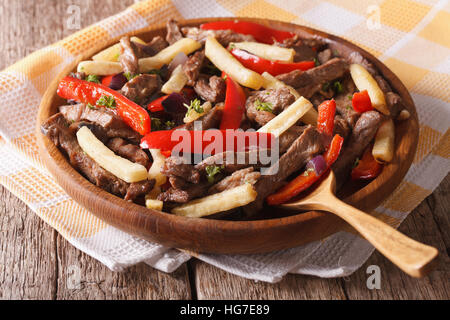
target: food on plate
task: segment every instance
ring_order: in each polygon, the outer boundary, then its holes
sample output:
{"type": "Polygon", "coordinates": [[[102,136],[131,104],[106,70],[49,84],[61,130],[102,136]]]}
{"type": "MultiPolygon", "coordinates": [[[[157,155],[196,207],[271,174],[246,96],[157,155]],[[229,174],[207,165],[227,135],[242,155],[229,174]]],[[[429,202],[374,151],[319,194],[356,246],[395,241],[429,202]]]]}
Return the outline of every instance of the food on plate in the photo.
{"type": "Polygon", "coordinates": [[[230,215],[246,218],[257,215],[263,207],[282,204],[312,187],[329,170],[335,171],[338,189],[354,180],[372,180],[381,173],[385,164],[393,161],[395,154],[395,124],[410,117],[399,96],[374,66],[358,52],[338,52],[325,39],[315,36],[306,36],[240,20],[210,22],[197,27],[181,27],[172,19],[167,22],[167,36],[156,36],[148,42],[139,37],[123,36],[119,42],[94,55],[91,60],[79,62],[76,72],[60,80],[57,94],[68,102],[41,125],[41,130],[67,157],[70,164],[93,184],[113,194],[151,209],[187,217],[225,218],[230,215]]]}

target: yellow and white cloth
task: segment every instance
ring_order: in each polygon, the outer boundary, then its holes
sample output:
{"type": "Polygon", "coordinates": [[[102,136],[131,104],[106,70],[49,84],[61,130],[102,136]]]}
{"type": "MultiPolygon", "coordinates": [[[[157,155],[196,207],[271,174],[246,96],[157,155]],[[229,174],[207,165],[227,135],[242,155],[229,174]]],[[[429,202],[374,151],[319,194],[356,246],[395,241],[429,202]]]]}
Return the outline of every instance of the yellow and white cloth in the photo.
{"type": "MultiPolygon", "coordinates": [[[[418,109],[420,124],[419,146],[414,162],[405,179],[396,190],[376,211],[376,215],[396,227],[427,196],[437,187],[450,169],[450,2],[446,0],[338,0],[322,1],[300,0],[277,1],[273,0],[155,0],[140,2],[120,13],[84,29],[57,43],[33,53],[0,73],[0,182],[21,199],[36,213],[76,247],[99,260],[113,270],[119,270],[142,261],[163,271],[171,272],[191,257],[187,254],[133,237],[106,224],[84,209],[68,196],[53,180],[39,158],[34,131],[38,105],[50,81],[78,54],[89,48],[100,39],[113,38],[130,31],[137,30],[165,21],[170,17],[181,19],[216,16],[246,16],[276,19],[309,26],[341,36],[368,50],[394,71],[409,89],[418,109]]],[[[243,277],[276,283],[288,272],[328,277],[344,276],[353,272],[363,264],[373,251],[373,247],[354,233],[343,230],[327,239],[284,251],[254,255],[197,255],[199,259],[243,277]]]]}

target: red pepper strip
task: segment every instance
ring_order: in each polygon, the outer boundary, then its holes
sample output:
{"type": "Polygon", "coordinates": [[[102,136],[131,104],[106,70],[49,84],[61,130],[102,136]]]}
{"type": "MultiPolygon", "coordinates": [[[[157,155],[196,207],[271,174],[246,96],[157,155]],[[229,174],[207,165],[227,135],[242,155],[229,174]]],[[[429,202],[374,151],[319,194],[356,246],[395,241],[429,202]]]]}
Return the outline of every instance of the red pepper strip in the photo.
{"type": "Polygon", "coordinates": [[[177,150],[184,153],[198,153],[213,154],[228,151],[244,151],[253,146],[258,146],[264,148],[270,148],[275,138],[272,133],[248,132],[233,130],[221,130],[213,129],[202,131],[195,131],[179,130],[171,129],[173,130],[156,131],[148,133],[142,138],[140,146],[144,149],[159,149],[162,151],[173,151],[176,146],[177,150]]]}
{"type": "Polygon", "coordinates": [[[104,76],[101,81],[101,84],[107,87],[109,87],[110,84],[112,79],[115,75],[107,75],[109,76],[104,76]]]}
{"type": "Polygon", "coordinates": [[[261,74],[266,71],[272,75],[272,76],[276,76],[280,74],[288,73],[294,70],[300,70],[305,71],[315,67],[315,61],[305,61],[294,63],[288,63],[277,61],[273,61],[259,57],[248,52],[237,48],[231,49],[231,54],[245,67],[254,71],[261,74]]]}
{"type": "Polygon", "coordinates": [[[202,24],[200,28],[204,30],[231,30],[235,32],[248,35],[252,35],[256,41],[268,44],[273,44],[275,40],[278,42],[282,42],[287,39],[291,38],[295,36],[295,34],[291,32],[273,29],[257,23],[246,21],[227,20],[225,21],[219,21],[202,24]]]}
{"type": "Polygon", "coordinates": [[[353,180],[366,179],[372,179],[378,176],[382,169],[382,165],[375,160],[372,154],[372,146],[369,146],[365,151],[362,157],[358,162],[357,166],[352,169],[351,176],[353,180]]]}
{"type": "Polygon", "coordinates": [[[364,112],[373,110],[373,107],[368,93],[366,89],[363,91],[354,93],[353,96],[352,101],[352,105],[355,111],[362,113],[364,112]]]}
{"type": "Polygon", "coordinates": [[[246,97],[245,93],[241,86],[234,81],[231,77],[227,76],[226,79],[226,92],[225,103],[221,122],[220,127],[221,130],[230,129],[239,129],[245,110],[246,97]]]}
{"type": "Polygon", "coordinates": [[[98,100],[103,96],[109,96],[114,98],[116,105],[112,110],[118,114],[124,121],[130,127],[142,135],[144,135],[151,131],[151,122],[150,117],[146,110],[128,99],[116,91],[102,85],[70,77],[66,77],[61,80],[58,87],[57,94],[64,99],[71,99],[83,103],[96,105],[98,100]]]}
{"type": "Polygon", "coordinates": [[[163,111],[164,109],[162,105],[162,101],[164,101],[168,96],[169,95],[165,95],[153,101],[148,104],[147,109],[148,111],[153,112],[163,111]]]}
{"type": "MultiPolygon", "coordinates": [[[[318,181],[321,176],[329,170],[325,170],[321,175],[317,175],[315,171],[310,172],[306,171],[290,182],[285,186],[275,193],[267,197],[266,201],[270,205],[278,205],[284,203],[300,193],[306,190],[313,184],[318,181]]],[[[344,139],[340,135],[335,135],[328,150],[325,152],[324,157],[328,169],[336,161],[338,157],[343,144],[344,139]]]]}
{"type": "Polygon", "coordinates": [[[317,129],[318,131],[327,135],[330,137],[332,136],[334,127],[334,120],[336,108],[336,103],[334,99],[332,100],[327,100],[323,102],[318,106],[318,110],[317,129]]]}

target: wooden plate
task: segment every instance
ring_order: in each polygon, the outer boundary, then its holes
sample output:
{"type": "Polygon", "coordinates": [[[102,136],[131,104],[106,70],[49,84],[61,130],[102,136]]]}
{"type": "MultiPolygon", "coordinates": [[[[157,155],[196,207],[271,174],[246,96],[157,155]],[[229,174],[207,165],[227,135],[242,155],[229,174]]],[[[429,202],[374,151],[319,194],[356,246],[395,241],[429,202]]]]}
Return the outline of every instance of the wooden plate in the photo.
{"type": "MultiPolygon", "coordinates": [[[[59,79],[72,70],[68,70],[54,81],[45,94],[40,106],[37,124],[37,133],[41,156],[46,165],[61,187],[74,199],[95,215],[109,224],[139,237],[171,247],[182,248],[198,252],[247,254],[266,252],[294,247],[309,242],[324,238],[342,229],[344,222],[332,214],[313,211],[291,215],[272,209],[271,218],[249,221],[230,221],[181,217],[148,209],[142,206],[127,202],[99,188],[88,181],[71,166],[65,157],[48,138],[40,133],[40,125],[57,111],[57,107],[65,102],[55,94],[59,79]]],[[[254,21],[277,29],[292,31],[301,34],[315,34],[328,39],[332,47],[338,48],[340,52],[358,51],[376,66],[393,88],[402,98],[411,115],[410,119],[396,124],[396,152],[393,162],[387,165],[380,176],[366,185],[359,188],[350,188],[351,192],[345,198],[346,202],[368,212],[377,207],[385,198],[391,194],[401,181],[410,167],[416,150],[418,139],[418,119],[414,104],[406,88],[396,76],[383,64],[368,52],[341,38],[313,29],[293,24],[263,19],[238,18],[242,20],[254,21]]],[[[134,34],[149,42],[156,35],[165,35],[165,25],[158,25],[134,34]]],[[[117,42],[119,37],[110,41],[98,44],[79,58],[86,61],[95,53],[117,42]]],[[[218,20],[226,20],[235,18],[205,18],[181,22],[180,26],[197,26],[201,23],[218,20]]]]}

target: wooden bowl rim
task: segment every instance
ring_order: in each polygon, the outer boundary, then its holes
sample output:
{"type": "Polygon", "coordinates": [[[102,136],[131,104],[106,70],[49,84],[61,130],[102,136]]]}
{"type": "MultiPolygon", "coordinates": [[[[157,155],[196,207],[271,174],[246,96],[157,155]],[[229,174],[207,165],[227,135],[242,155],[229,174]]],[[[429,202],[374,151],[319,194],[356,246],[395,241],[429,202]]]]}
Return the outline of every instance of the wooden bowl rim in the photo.
{"type": "MultiPolygon", "coordinates": [[[[142,206],[128,202],[92,184],[72,167],[66,158],[52,142],[40,132],[41,123],[50,116],[50,109],[56,96],[56,90],[59,80],[69,72],[56,78],[45,93],[40,106],[37,121],[37,134],[39,149],[45,164],[61,186],[70,194],[64,181],[70,181],[77,184],[85,194],[83,199],[74,199],[84,207],[84,201],[96,201],[95,207],[99,207],[103,204],[111,207],[112,216],[108,219],[94,211],[87,209],[92,213],[106,222],[123,230],[156,241],[158,237],[152,238],[160,227],[169,227],[173,224],[177,224],[188,233],[200,232],[204,230],[218,230],[231,236],[235,233],[251,231],[251,233],[272,231],[276,228],[283,229],[322,216],[322,214],[314,211],[305,212],[285,217],[260,220],[233,221],[183,217],[148,209],[142,206]],[[141,226],[121,225],[120,221],[124,214],[133,214],[141,226]]],[[[410,135],[412,136],[407,146],[409,151],[402,163],[395,163],[387,165],[380,176],[344,200],[348,203],[368,211],[378,206],[384,198],[394,190],[403,179],[411,164],[417,147],[418,137],[418,121],[416,109],[409,92],[397,76],[375,57],[363,49],[342,38],[308,27],[274,20],[243,17],[223,17],[221,18],[201,18],[179,21],[180,26],[190,26],[212,21],[236,19],[272,25],[279,29],[287,29],[291,26],[299,32],[305,32],[318,35],[327,39],[332,42],[336,42],[354,51],[358,51],[373,64],[389,82],[393,88],[403,99],[405,105],[411,113],[411,118],[406,121],[409,125],[401,141],[396,141],[396,147],[410,135]],[[389,192],[382,192],[383,196],[379,196],[375,204],[368,207],[364,204],[368,198],[372,197],[385,187],[389,188],[389,192]],[[394,184],[388,185],[392,180],[398,180],[394,184]]],[[[100,43],[79,57],[84,60],[103,49],[119,40],[121,36],[100,43]]],[[[163,23],[126,34],[132,35],[146,34],[165,28],[163,23]]],[[[194,250],[192,247],[177,243],[175,234],[173,241],[162,241],[166,244],[194,250]]]]}

